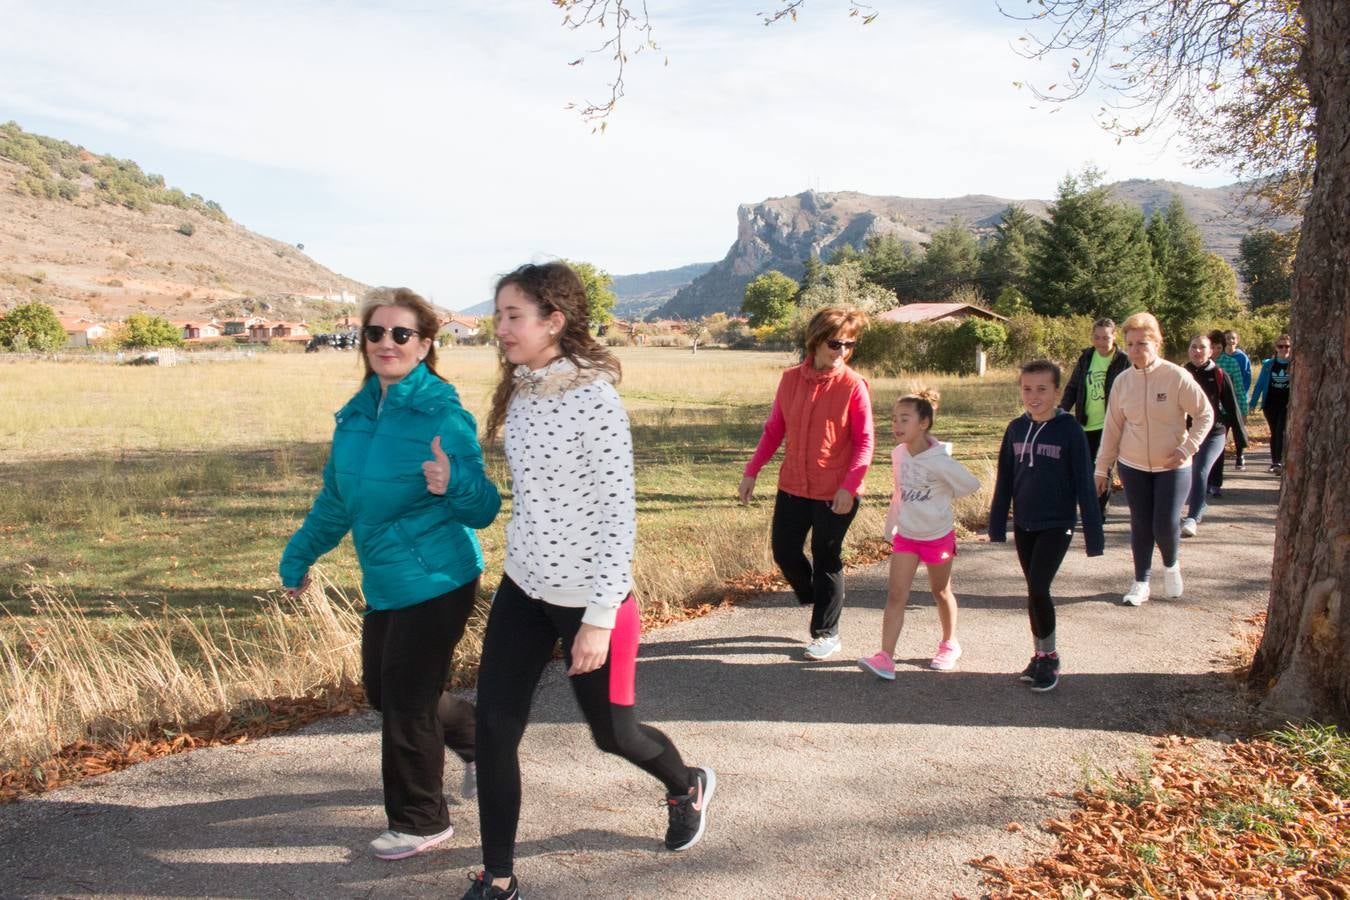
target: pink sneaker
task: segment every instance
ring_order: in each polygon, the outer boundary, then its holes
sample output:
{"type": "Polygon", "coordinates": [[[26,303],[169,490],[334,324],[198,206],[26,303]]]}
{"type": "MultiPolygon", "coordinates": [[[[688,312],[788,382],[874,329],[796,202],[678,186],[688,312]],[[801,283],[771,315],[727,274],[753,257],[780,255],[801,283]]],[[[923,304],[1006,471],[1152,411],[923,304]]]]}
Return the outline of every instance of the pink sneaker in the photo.
{"type": "Polygon", "coordinates": [[[962,653],[959,643],[952,641],[940,641],[937,652],[931,661],[931,669],[945,671],[954,669],[962,653]]]}
{"type": "Polygon", "coordinates": [[[883,651],[879,651],[870,657],[858,659],[858,665],[862,668],[885,680],[895,680],[895,666],[892,658],[883,651]]]}

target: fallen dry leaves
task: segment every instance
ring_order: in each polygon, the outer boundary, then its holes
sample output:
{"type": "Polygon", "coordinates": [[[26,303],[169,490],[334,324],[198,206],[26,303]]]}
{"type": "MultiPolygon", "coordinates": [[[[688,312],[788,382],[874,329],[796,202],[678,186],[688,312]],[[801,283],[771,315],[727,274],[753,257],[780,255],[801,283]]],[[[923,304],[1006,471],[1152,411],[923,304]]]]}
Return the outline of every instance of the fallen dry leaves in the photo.
{"type": "Polygon", "coordinates": [[[26,795],[42,793],[81,779],[107,774],[141,762],[202,747],[238,744],[263,736],[291,730],[326,716],[337,715],[357,710],[365,704],[362,688],[348,679],[302,697],[283,697],[249,703],[237,709],[208,716],[189,723],[153,723],[142,730],[120,740],[91,741],[81,740],[67,745],[47,759],[38,761],[21,760],[19,767],[0,771],[0,803],[10,803],[26,795]]]}
{"type": "Polygon", "coordinates": [[[1289,733],[1306,737],[1310,732],[1293,729],[1270,738],[1226,744],[1219,761],[1201,755],[1194,739],[1171,736],[1160,741],[1146,775],[1122,775],[1073,794],[1080,807],[1065,820],[1050,819],[1044,826],[1059,837],[1055,852],[1024,865],[1012,865],[991,854],[969,863],[985,872],[991,898],[1102,897],[1228,898],[1232,896],[1350,898],[1350,768],[1346,767],[1348,739],[1313,729],[1315,737],[1333,736],[1329,758],[1304,751],[1298,741],[1281,739],[1289,733]]]}

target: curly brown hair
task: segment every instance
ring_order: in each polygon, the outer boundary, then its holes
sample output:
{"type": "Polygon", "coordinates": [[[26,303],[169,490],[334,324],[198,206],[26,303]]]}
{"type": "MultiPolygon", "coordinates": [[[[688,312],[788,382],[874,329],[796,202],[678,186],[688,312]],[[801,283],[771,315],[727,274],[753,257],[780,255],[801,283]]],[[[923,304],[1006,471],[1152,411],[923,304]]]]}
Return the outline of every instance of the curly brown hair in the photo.
{"type": "MultiPolygon", "coordinates": [[[[558,337],[559,354],[581,369],[597,369],[607,373],[616,385],[621,377],[621,367],[617,358],[591,333],[589,302],[584,285],[575,271],[563,261],[540,264],[525,264],[500,278],[494,290],[494,298],[508,285],[514,285],[537,305],[542,318],[559,311],[564,317],[565,323],[558,337]]],[[[514,375],[515,365],[509,362],[503,351],[500,355],[499,381],[493,395],[491,408],[485,427],[486,441],[493,441],[499,433],[516,386],[514,375]]]]}

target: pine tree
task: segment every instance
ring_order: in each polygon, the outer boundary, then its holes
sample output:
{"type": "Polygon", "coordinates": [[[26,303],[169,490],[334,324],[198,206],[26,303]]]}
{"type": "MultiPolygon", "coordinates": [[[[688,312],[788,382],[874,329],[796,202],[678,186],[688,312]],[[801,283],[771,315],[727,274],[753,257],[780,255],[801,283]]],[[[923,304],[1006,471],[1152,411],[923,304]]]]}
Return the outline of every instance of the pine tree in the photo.
{"type": "Polygon", "coordinates": [[[982,248],[978,283],[985,297],[1000,297],[1008,287],[1025,295],[1030,269],[1031,248],[1043,224],[1019,205],[1013,204],[1005,210],[997,227],[995,236],[982,248]]]}
{"type": "Polygon", "coordinates": [[[1080,177],[1068,176],[1061,182],[1050,220],[1033,243],[1026,295],[1035,312],[1046,315],[1084,314],[1094,316],[1110,316],[1118,321],[1146,307],[1156,294],[1156,276],[1142,214],[1112,199],[1100,182],[1100,172],[1087,168],[1080,177]]]}
{"type": "Polygon", "coordinates": [[[961,219],[957,217],[948,224],[934,232],[923,260],[918,266],[917,275],[921,290],[928,299],[945,299],[962,287],[972,284],[978,275],[979,263],[979,249],[977,241],[961,219]]]}

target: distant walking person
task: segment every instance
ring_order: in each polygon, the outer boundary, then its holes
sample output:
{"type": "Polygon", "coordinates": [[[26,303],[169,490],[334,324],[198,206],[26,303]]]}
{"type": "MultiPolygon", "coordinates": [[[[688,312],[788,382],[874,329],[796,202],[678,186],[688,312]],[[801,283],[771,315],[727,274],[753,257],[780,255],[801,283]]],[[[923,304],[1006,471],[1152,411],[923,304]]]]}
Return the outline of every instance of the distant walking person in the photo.
{"type": "Polygon", "coordinates": [[[307,587],[310,567],[350,530],[362,570],[362,588],[367,606],[361,627],[362,675],[369,704],[382,714],[381,764],[388,829],[369,845],[377,858],[392,860],[417,854],[454,834],[441,784],[447,745],[466,763],[465,793],[474,789],[474,706],[443,691],[455,649],[474,606],[483,560],[474,530],[491,524],[501,505],[497,489],[485,473],[474,419],[461,405],[455,389],[436,372],[435,337],[440,326],[436,310],[411,290],[380,288],[368,294],[361,311],[360,349],[366,376],[359,392],[336,414],[336,426],[321,489],[305,521],[286,546],[280,565],[281,584],[294,596],[307,587]]]}
{"type": "MultiPolygon", "coordinates": [[[[489,440],[504,430],[504,449],[512,480],[512,515],[506,529],[505,571],[489,615],[480,661],[477,751],[483,870],[473,878],[464,900],[519,900],[514,856],[522,796],[519,750],[537,685],[559,642],[572,690],[598,749],[622,757],[663,784],[669,819],[664,845],[673,852],[690,848],[703,837],[717,780],[711,767],[687,767],[669,736],[637,720],[635,679],[640,627],[631,571],[636,535],[636,506],[632,444],[628,418],[615,386],[621,373],[618,361],[591,333],[586,289],[570,266],[559,262],[522,266],[499,280],[495,296],[496,333],[501,349],[501,371],[486,429],[489,440]]],[[[591,893],[579,886],[573,896],[591,893]]]]}
{"type": "Polygon", "coordinates": [[[1195,537],[1207,507],[1207,485],[1210,469],[1224,452],[1228,433],[1232,431],[1238,444],[1246,446],[1245,426],[1239,411],[1238,393],[1241,388],[1212,360],[1210,339],[1204,334],[1193,335],[1188,348],[1189,358],[1185,368],[1202,388],[1215,414],[1215,420],[1208,434],[1204,436],[1191,465],[1191,478],[1186,516],[1181,523],[1181,536],[1195,537]]]}
{"type": "Polygon", "coordinates": [[[737,489],[740,503],[750,502],[758,473],[786,440],[786,449],[778,478],[771,533],[772,554],[801,605],[811,605],[810,642],[805,649],[806,659],[822,660],[840,650],[839,623],[845,598],[842,553],[843,540],[858,510],[863,481],[873,457],[874,427],[867,381],[846,364],[868,319],[862,311],[826,307],[815,314],[806,328],[806,361],[783,372],[763,434],[737,489]],[[811,560],[802,552],[809,533],[811,541],[811,560]]]}
{"type": "Polygon", "coordinates": [[[892,546],[880,651],[857,661],[860,667],[888,681],[895,678],[894,657],[915,575],[920,562],[927,567],[930,591],[937,607],[942,636],[929,667],[944,671],[953,669],[963,652],[957,638],[958,602],[950,583],[956,548],[953,502],[978,490],[981,482],[951,455],[951,446],[930,436],[939,400],[937,391],[926,390],[898,399],[893,410],[893,434],[899,443],[892,453],[894,488],[883,533],[892,546]]]}
{"type": "Polygon", "coordinates": [[[1158,357],[1163,338],[1156,318],[1148,313],[1136,313],[1124,322],[1125,347],[1132,368],[1118,377],[1108,408],[1101,448],[1096,459],[1095,476],[1097,491],[1103,490],[1110,466],[1117,461],[1130,510],[1134,582],[1122,599],[1126,605],[1139,606],[1149,599],[1153,549],[1156,544],[1164,565],[1164,597],[1181,597],[1183,585],[1179,556],[1181,509],[1189,490],[1191,460],[1214,422],[1214,413],[1202,389],[1183,368],[1158,357]]]}
{"type": "Polygon", "coordinates": [[[1250,408],[1262,410],[1269,425],[1271,437],[1271,462],[1267,471],[1278,475],[1283,474],[1284,466],[1283,459],[1286,424],[1290,400],[1292,365],[1292,342],[1289,334],[1282,334],[1276,339],[1274,356],[1263,361],[1261,371],[1251,395],[1250,408]]]}
{"type": "MultiPolygon", "coordinates": [[[[1237,349],[1237,332],[1216,330],[1208,333],[1212,357],[1237,388],[1240,414],[1244,421],[1248,412],[1247,393],[1250,388],[1250,363],[1245,353],[1237,349]]],[[[1224,483],[1225,455],[1221,453],[1211,470],[1207,482],[1209,496],[1221,497],[1224,483]]],[[[1238,471],[1245,471],[1246,429],[1239,433],[1233,433],[1235,451],[1234,468],[1238,471]]]]}
{"type": "MultiPolygon", "coordinates": [[[[1091,457],[1095,459],[1100,446],[1105,420],[1107,402],[1116,378],[1130,367],[1128,356],[1116,345],[1116,326],[1112,319],[1103,316],[1093,323],[1091,346],[1083,350],[1069,379],[1059,403],[1060,408],[1072,412],[1085,433],[1091,457]]],[[[1104,520],[1111,494],[1111,472],[1107,472],[1107,490],[1099,498],[1100,511],[1104,520]]]]}
{"type": "Polygon", "coordinates": [[[1005,543],[1009,505],[1013,513],[1015,546],[1028,589],[1028,610],[1034,645],[1033,657],[1020,676],[1036,692],[1052,691],[1059,683],[1060,661],[1056,644],[1056,613],[1051,594],[1052,584],[1070,545],[1081,509],[1087,555],[1094,558],[1104,553],[1104,533],[1093,477],[1093,462],[1083,430],[1069,414],[1055,404],[1061,374],[1058,365],[1042,358],[1022,365],[1019,385],[1025,413],[1008,424],[1000,449],[997,474],[989,518],[990,542],[1005,543]]]}

